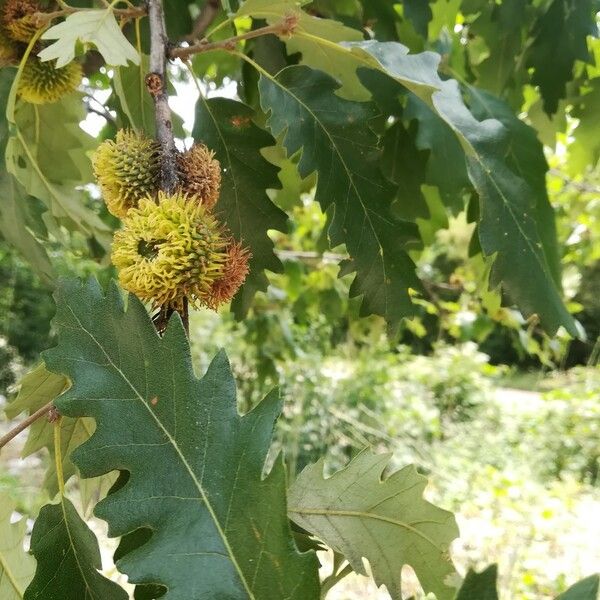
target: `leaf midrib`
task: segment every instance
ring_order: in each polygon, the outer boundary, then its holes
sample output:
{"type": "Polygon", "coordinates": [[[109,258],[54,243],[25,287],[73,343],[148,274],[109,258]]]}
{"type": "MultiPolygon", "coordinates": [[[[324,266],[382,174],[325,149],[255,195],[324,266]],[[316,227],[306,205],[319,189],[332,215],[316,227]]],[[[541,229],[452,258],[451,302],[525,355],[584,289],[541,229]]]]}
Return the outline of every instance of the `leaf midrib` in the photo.
{"type": "Polygon", "coordinates": [[[208,511],[222,540],[228,555],[245,589],[249,596],[250,600],[255,600],[255,597],[236,559],[232,549],[218,520],[217,516],[201,483],[197,478],[190,465],[181,451],[175,440],[153,412],[135,386],[129,380],[123,371],[113,361],[111,357],[104,349],[102,345],[90,331],[86,329],[68,302],[65,304],[83,332],[87,334],[98,347],[107,359],[110,365],[122,378],[134,393],[165,435],[178,455],[181,461],[199,492],[202,500],[208,511]]]}
{"type": "Polygon", "coordinates": [[[356,510],[346,510],[330,508],[325,509],[311,508],[289,507],[287,512],[303,515],[313,515],[327,517],[352,517],[361,519],[368,518],[385,522],[405,529],[422,538],[439,551],[443,550],[428,536],[412,525],[422,523],[434,523],[439,524],[439,521],[429,520],[421,520],[412,524],[408,523],[382,515],[356,510]]]}

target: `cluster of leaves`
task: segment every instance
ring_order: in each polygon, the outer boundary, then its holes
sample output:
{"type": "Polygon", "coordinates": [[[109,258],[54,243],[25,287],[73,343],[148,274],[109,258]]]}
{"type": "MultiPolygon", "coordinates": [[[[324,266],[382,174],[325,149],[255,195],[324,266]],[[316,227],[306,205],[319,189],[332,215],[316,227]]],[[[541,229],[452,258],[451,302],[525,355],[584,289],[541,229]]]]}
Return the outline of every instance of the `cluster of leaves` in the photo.
{"type": "MultiPolygon", "coordinates": [[[[251,274],[232,308],[243,316],[268,283],[267,273],[283,269],[268,231],[285,229],[287,213],[272,200],[295,193],[267,193],[288,181],[314,181],[314,199],[326,216],[328,248],[343,252],[340,273],[352,279],[348,295],[358,300],[360,316],[381,315],[394,332],[403,318],[417,313],[416,291],[423,289],[415,264],[415,254],[437,229],[434,208],[466,213],[475,226],[469,249],[485,263],[486,287],[499,288],[528,317],[535,315],[550,334],[560,328],[577,335],[575,322],[561,301],[557,239],[545,184],[546,160],[534,129],[516,116],[525,101],[533,124],[536,105],[525,94],[534,85],[545,113],[555,113],[571,84],[585,93],[576,110],[582,121],[574,131],[581,161],[598,160],[586,121],[595,87],[586,47],[594,28],[592,0],[535,0],[522,14],[523,31],[513,25],[520,3],[477,0],[425,2],[313,2],[250,0],[227,3],[211,35],[248,34],[266,22],[272,33],[236,47],[232,41],[213,48],[227,52],[227,60],[208,70],[204,51],[190,66],[206,82],[233,74],[244,102],[220,97],[198,99],[192,137],[212,149],[223,167],[222,190],[215,212],[252,251],[251,274]]],[[[422,499],[426,481],[412,466],[387,474],[388,457],[362,452],[342,470],[324,480],[321,462],[307,467],[288,490],[284,462],[280,456],[265,473],[265,461],[281,403],[273,392],[242,416],[237,412],[234,381],[224,354],[217,355],[201,380],[193,372],[188,341],[177,316],[160,338],[140,301],[131,296],[125,301],[113,283],[105,294],[97,283],[70,281],[60,284],[56,291],[58,345],[44,354],[44,365],[33,372],[9,412],[33,411],[52,399],[62,416],[56,425],[38,421],[25,452],[48,446],[56,462],[48,486],[59,494],[58,503],[43,507],[33,529],[30,548],[38,563],[32,580],[26,565],[4,578],[12,598],[38,599],[69,593],[75,598],[126,598],[126,590],[97,573],[100,563],[97,541],[65,494],[63,479],[77,472],[84,480],[98,478],[90,502],[101,496],[94,513],[108,522],[110,536],[123,538],[114,560],[141,598],[317,598],[321,594],[314,538],[332,548],[348,565],[333,573],[328,586],[351,569],[362,573],[367,558],[376,582],[400,599],[402,565],[411,565],[425,590],[440,599],[495,597],[493,572],[468,576],[461,590],[448,550],[458,532],[452,515],[422,499]]],[[[78,127],[85,111],[80,91],[49,105],[29,105],[17,94],[26,54],[19,68],[0,72],[0,100],[9,124],[0,131],[0,145],[7,168],[1,174],[0,231],[51,285],[56,274],[47,252],[50,243],[83,236],[93,257],[103,258],[115,224],[89,193],[91,138],[78,127]]],[[[113,90],[105,112],[108,136],[119,126],[154,135],[152,103],[143,83],[148,69],[148,21],[116,23],[114,4],[99,9],[61,12],[66,18],[43,33],[43,39],[54,40],[39,56],[64,65],[85,54],[86,85],[113,90]]],[[[174,43],[191,30],[195,2],[165,2],[168,32],[174,43]]],[[[597,576],[577,585],[563,597],[591,600],[598,588],[597,576]]],[[[21,551],[5,515],[11,557],[21,551]]],[[[0,561],[3,570],[20,560],[0,561]]]]}

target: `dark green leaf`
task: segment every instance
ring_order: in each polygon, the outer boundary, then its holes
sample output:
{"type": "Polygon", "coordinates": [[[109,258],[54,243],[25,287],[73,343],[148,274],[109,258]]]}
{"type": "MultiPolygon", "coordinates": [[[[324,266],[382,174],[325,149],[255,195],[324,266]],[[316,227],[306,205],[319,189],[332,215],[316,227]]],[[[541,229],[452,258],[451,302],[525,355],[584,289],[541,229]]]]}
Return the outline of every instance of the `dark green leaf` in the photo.
{"type": "Polygon", "coordinates": [[[382,170],[385,176],[397,185],[397,190],[393,210],[399,218],[410,220],[427,217],[429,213],[425,199],[421,191],[421,186],[425,181],[425,176],[427,161],[427,152],[419,151],[416,145],[413,130],[404,128],[403,122],[399,121],[387,130],[383,138],[383,151],[381,163],[382,170]]]}
{"type": "Polygon", "coordinates": [[[464,191],[470,184],[465,162],[464,151],[450,126],[431,109],[428,105],[412,93],[409,97],[404,115],[407,121],[416,120],[419,124],[415,143],[420,150],[430,150],[429,158],[427,163],[426,180],[428,184],[438,186],[446,204],[456,210],[460,210],[463,204],[462,197],[464,191]]]}
{"type": "Polygon", "coordinates": [[[433,16],[431,8],[429,4],[429,0],[401,0],[404,8],[404,16],[411,21],[416,32],[424,38],[427,39],[428,24],[431,20],[433,16]]]}
{"type": "Polygon", "coordinates": [[[527,3],[520,0],[504,0],[501,4],[489,3],[484,7],[480,15],[470,27],[469,34],[481,36],[485,41],[489,55],[475,66],[478,86],[490,91],[498,96],[502,95],[513,78],[518,75],[515,71],[517,56],[522,49],[523,39],[522,28],[527,26],[529,12],[527,3]]]}
{"type": "Polygon", "coordinates": [[[555,113],[560,99],[565,98],[566,92],[566,83],[573,78],[573,67],[576,60],[588,61],[587,36],[596,33],[595,15],[592,9],[592,0],[553,0],[547,10],[537,19],[532,40],[527,56],[526,66],[533,69],[532,83],[539,86],[544,102],[544,110],[549,114],[555,113]]]}
{"type": "Polygon", "coordinates": [[[496,589],[497,573],[497,565],[491,565],[481,572],[478,573],[473,570],[469,570],[461,587],[455,600],[498,600],[498,594],[496,589]]]}
{"type": "Polygon", "coordinates": [[[449,554],[450,543],[459,535],[453,515],[425,501],[422,496],[427,480],[411,465],[384,477],[390,458],[390,454],[376,455],[364,450],[343,469],[324,480],[322,460],[306,468],[293,483],[289,490],[290,516],[299,525],[321,539],[334,550],[344,555],[356,572],[365,574],[362,557],[369,561],[377,585],[385,584],[393,600],[401,600],[401,572],[403,565],[408,564],[413,568],[426,593],[433,592],[439,600],[451,600],[457,590],[447,584],[448,580],[455,572],[449,554]]]}
{"type": "Polygon", "coordinates": [[[506,103],[498,98],[484,91],[469,86],[470,109],[478,120],[493,118],[501,122],[508,132],[508,148],[506,156],[508,166],[528,184],[535,197],[535,218],[543,247],[547,263],[557,286],[560,290],[561,284],[560,251],[558,244],[554,211],[550,203],[546,186],[546,174],[548,167],[541,142],[537,138],[536,131],[520,120],[506,103]]]}
{"type": "Polygon", "coordinates": [[[408,292],[409,287],[418,288],[419,284],[414,272],[414,265],[406,253],[405,243],[417,236],[412,224],[394,219],[390,210],[394,189],[379,172],[377,138],[368,126],[368,121],[376,114],[375,105],[344,100],[335,95],[338,84],[326,74],[301,66],[285,68],[275,79],[262,75],[259,85],[263,110],[270,114],[268,124],[275,136],[285,132],[283,142],[290,156],[302,149],[298,170],[303,178],[313,172],[318,172],[316,196],[323,210],[332,212],[332,220],[328,232],[331,248],[344,243],[352,259],[343,272],[357,271],[357,275],[351,287],[351,296],[363,295],[362,314],[380,314],[394,327],[403,316],[412,315],[413,309],[408,292]]]}
{"type": "Polygon", "coordinates": [[[185,36],[191,32],[193,24],[189,7],[192,4],[197,4],[197,0],[168,0],[164,5],[165,18],[169,40],[177,40],[185,36]]]}
{"type": "Polygon", "coordinates": [[[267,234],[268,229],[284,231],[287,219],[286,214],[273,204],[266,193],[267,189],[280,187],[276,168],[261,155],[261,149],[275,145],[275,140],[265,131],[257,127],[252,120],[254,111],[242,103],[222,98],[207,100],[200,98],[197,105],[193,137],[214,150],[222,168],[222,181],[220,197],[215,212],[228,225],[236,239],[241,240],[250,247],[252,254],[248,279],[233,302],[237,315],[245,314],[256,291],[266,290],[268,283],[264,269],[280,273],[283,267],[273,251],[273,244],[267,234]]]}
{"type": "Polygon", "coordinates": [[[300,554],[294,545],[286,514],[284,463],[278,459],[270,473],[263,478],[263,468],[275,421],[282,405],[274,393],[243,417],[237,413],[234,380],[224,353],[217,356],[201,381],[194,376],[188,342],[179,316],[172,319],[163,337],[159,337],[142,303],[130,295],[125,309],[121,292],[113,282],[106,297],[93,279],[85,284],[75,280],[64,281],[56,291],[58,347],[43,353],[47,368],[68,375],[74,385],[56,401],[59,412],[71,417],[90,416],[96,420],[96,432],[72,456],[83,477],[97,476],[116,469],[130,472],[126,484],[97,505],[95,513],[109,523],[109,536],[121,536],[144,526],[154,530],[150,541],[120,559],[117,566],[134,583],[159,583],[169,588],[165,599],[215,598],[312,600],[319,596],[315,554],[300,554]]]}
{"type": "Polygon", "coordinates": [[[555,599],[557,600],[597,600],[600,583],[600,575],[593,575],[582,580],[575,584],[562,594],[555,599]]]}
{"type": "Polygon", "coordinates": [[[127,593],[115,583],[102,576],[98,571],[102,566],[97,540],[68,499],[61,497],[61,504],[48,504],[42,508],[34,526],[31,539],[31,550],[37,561],[35,576],[25,593],[24,600],[127,600],[127,593]]]}

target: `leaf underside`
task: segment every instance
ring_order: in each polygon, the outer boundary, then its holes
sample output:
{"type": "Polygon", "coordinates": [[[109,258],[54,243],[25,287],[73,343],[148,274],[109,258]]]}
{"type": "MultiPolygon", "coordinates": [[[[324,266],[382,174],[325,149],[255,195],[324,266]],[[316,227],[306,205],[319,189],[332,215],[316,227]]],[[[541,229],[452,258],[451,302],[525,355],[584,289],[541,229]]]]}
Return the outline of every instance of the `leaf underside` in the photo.
{"type": "Polygon", "coordinates": [[[385,584],[393,599],[401,600],[401,571],[404,564],[412,566],[425,591],[435,593],[438,600],[452,600],[457,590],[446,583],[455,573],[449,554],[450,543],[459,535],[453,515],[425,501],[422,497],[427,479],[418,474],[413,466],[408,466],[383,478],[383,474],[388,466],[390,454],[376,455],[364,450],[343,469],[324,480],[322,460],[306,468],[292,485],[289,492],[290,516],[293,521],[322,540],[329,546],[344,555],[356,572],[365,574],[362,557],[369,561],[377,585],[385,584]]]}
{"type": "Polygon", "coordinates": [[[497,119],[477,121],[465,106],[457,82],[453,80],[442,81],[437,72],[440,56],[431,51],[409,56],[407,48],[398,43],[370,41],[348,45],[362,66],[380,69],[403,85],[447,123],[457,137],[465,154],[469,178],[479,196],[480,206],[479,238],[484,255],[494,258],[490,279],[491,287],[502,285],[509,296],[527,316],[537,314],[546,330],[553,334],[561,325],[576,337],[577,331],[574,321],[562,301],[546,257],[537,221],[538,199],[526,180],[509,167],[505,158],[508,140],[507,131],[497,119]]]}
{"type": "Polygon", "coordinates": [[[24,592],[33,577],[35,569],[35,562],[31,556],[26,553],[23,548],[23,543],[26,533],[27,526],[25,517],[12,524],[11,517],[15,507],[14,502],[8,497],[0,494],[0,599],[5,600],[22,600],[24,592]]]}

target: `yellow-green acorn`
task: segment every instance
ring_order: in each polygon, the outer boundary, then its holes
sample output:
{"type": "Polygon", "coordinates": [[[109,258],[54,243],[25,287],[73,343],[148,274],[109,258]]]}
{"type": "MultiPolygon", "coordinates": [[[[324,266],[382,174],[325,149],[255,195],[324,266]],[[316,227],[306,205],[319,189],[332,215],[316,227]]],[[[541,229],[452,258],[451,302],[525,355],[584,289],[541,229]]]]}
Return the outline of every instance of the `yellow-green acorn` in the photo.
{"type": "Polygon", "coordinates": [[[221,181],[221,170],[219,161],[214,158],[214,152],[202,144],[194,144],[190,150],[178,155],[178,172],[182,189],[186,192],[199,198],[205,207],[211,210],[218,201],[221,181]]]}
{"type": "Polygon", "coordinates": [[[78,63],[72,62],[62,68],[56,68],[55,61],[42,62],[37,58],[31,57],[25,64],[18,86],[18,92],[25,102],[36,104],[44,104],[56,102],[66,95],[76,90],[82,80],[82,68],[78,63]]]}
{"type": "Polygon", "coordinates": [[[28,43],[40,27],[34,14],[42,11],[39,4],[33,0],[7,0],[2,9],[2,23],[9,37],[18,42],[28,43]]]}
{"type": "Polygon", "coordinates": [[[130,131],[120,130],[114,141],[110,140],[104,141],[97,149],[92,159],[94,171],[102,192],[103,197],[109,211],[114,215],[120,218],[124,218],[130,209],[136,207],[140,199],[156,194],[160,175],[160,145],[154,140],[130,131]]]}
{"type": "Polygon", "coordinates": [[[231,239],[211,213],[195,198],[178,191],[172,194],[159,192],[157,202],[151,197],[140,199],[138,207],[130,210],[123,221],[123,229],[115,233],[112,250],[112,261],[119,271],[119,280],[123,288],[131,292],[144,301],[152,302],[155,306],[167,306],[181,312],[184,298],[188,298],[193,306],[214,306],[213,295],[213,286],[226,275],[231,239]]]}

